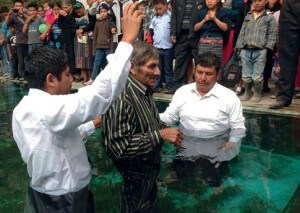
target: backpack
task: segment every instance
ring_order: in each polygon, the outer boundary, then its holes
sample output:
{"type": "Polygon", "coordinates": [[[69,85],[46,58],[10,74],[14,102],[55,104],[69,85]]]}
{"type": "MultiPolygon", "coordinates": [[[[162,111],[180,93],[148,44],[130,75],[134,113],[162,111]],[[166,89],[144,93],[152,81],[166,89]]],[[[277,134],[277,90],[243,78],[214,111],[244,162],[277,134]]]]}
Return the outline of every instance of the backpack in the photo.
{"type": "Polygon", "coordinates": [[[242,74],[242,69],[240,65],[239,64],[239,59],[237,53],[233,53],[233,54],[230,59],[225,66],[222,72],[221,77],[220,84],[228,88],[234,88],[239,81],[240,81],[242,74]]]}

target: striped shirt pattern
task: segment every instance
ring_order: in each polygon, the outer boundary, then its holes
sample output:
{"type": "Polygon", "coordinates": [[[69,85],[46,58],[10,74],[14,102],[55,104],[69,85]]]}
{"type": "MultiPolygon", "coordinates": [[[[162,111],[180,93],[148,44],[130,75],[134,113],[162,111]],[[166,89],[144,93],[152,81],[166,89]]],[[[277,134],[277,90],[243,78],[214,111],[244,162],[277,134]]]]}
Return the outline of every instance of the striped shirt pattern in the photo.
{"type": "Polygon", "coordinates": [[[277,27],[275,18],[271,15],[266,13],[267,12],[264,13],[256,19],[255,20],[251,11],[250,11],[245,18],[237,41],[236,48],[241,49],[247,47],[247,46],[252,47],[256,47],[262,49],[268,48],[269,49],[273,49],[275,45],[277,36],[277,27]]]}
{"type": "Polygon", "coordinates": [[[162,127],[159,117],[159,114],[152,97],[153,92],[148,93],[149,90],[144,87],[132,77],[129,75],[126,87],[117,99],[108,110],[106,114],[102,118],[102,142],[106,150],[107,154],[115,159],[127,159],[140,158],[144,159],[147,158],[147,154],[150,155],[152,151],[160,150],[163,144],[159,131],[162,127]]]}

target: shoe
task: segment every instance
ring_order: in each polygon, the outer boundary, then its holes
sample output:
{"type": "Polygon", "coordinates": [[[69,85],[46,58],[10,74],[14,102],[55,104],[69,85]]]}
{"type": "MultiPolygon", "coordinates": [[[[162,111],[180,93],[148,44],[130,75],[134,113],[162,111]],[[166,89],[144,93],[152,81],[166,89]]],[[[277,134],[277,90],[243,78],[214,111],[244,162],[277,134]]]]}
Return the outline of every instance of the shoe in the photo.
{"type": "Polygon", "coordinates": [[[261,90],[265,93],[270,92],[271,89],[268,87],[263,87],[263,90],[261,90]]]}
{"type": "Polygon", "coordinates": [[[156,93],[161,93],[162,92],[162,88],[158,87],[159,88],[155,88],[154,91],[156,93]]]}
{"type": "Polygon", "coordinates": [[[270,98],[272,99],[276,99],[277,98],[277,94],[275,93],[271,95],[270,98]]]}
{"type": "Polygon", "coordinates": [[[274,102],[271,106],[270,104],[269,109],[281,109],[285,107],[288,107],[291,103],[291,101],[285,102],[276,100],[276,102],[274,102]]]}
{"type": "Polygon", "coordinates": [[[251,97],[251,91],[252,85],[251,81],[250,83],[246,83],[245,81],[244,85],[245,87],[245,91],[244,93],[240,98],[241,101],[248,101],[251,97]]]}
{"type": "Polygon", "coordinates": [[[250,98],[250,102],[252,102],[257,103],[261,101],[262,97],[262,93],[263,81],[255,83],[254,84],[254,93],[251,99],[250,98]]]}

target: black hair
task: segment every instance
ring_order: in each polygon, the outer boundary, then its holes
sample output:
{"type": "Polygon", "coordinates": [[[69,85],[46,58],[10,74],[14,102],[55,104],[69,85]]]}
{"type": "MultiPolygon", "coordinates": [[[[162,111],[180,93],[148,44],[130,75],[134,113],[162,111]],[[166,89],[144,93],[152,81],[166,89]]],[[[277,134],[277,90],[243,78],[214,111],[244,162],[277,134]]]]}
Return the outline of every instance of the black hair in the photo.
{"type": "Polygon", "coordinates": [[[29,87],[34,88],[40,89],[44,89],[44,85],[47,75],[51,73],[53,75],[59,80],[61,80],[61,75],[63,71],[67,68],[68,62],[68,58],[66,53],[62,50],[58,49],[48,46],[43,46],[33,50],[28,56],[25,60],[25,79],[28,81],[29,87]]]}
{"type": "Polygon", "coordinates": [[[153,5],[161,4],[166,5],[167,3],[167,1],[165,0],[154,0],[153,3],[153,5]]]}
{"type": "Polygon", "coordinates": [[[142,1],[138,4],[137,8],[138,7],[141,5],[145,6],[146,7],[148,5],[146,1],[142,1]]]}
{"type": "Polygon", "coordinates": [[[34,9],[38,10],[38,4],[35,2],[30,2],[27,6],[27,8],[36,8],[34,9]]]}
{"type": "MultiPolygon", "coordinates": [[[[223,2],[222,4],[221,0],[219,0],[219,2],[217,4],[217,11],[219,11],[222,7],[223,9],[223,2]]],[[[204,7],[208,9],[206,3],[206,1],[204,1],[204,7]]]]}
{"type": "Polygon", "coordinates": [[[14,0],[13,4],[18,3],[22,3],[20,4],[24,5],[24,1],[20,0],[14,0]]]}
{"type": "Polygon", "coordinates": [[[7,28],[15,28],[15,25],[10,23],[11,24],[7,25],[7,28]]]}
{"type": "Polygon", "coordinates": [[[196,66],[199,65],[203,67],[214,67],[217,73],[218,73],[221,68],[221,61],[219,57],[214,53],[210,52],[205,52],[202,54],[200,54],[198,58],[195,62],[196,62],[196,66]]]}
{"type": "Polygon", "coordinates": [[[45,0],[47,1],[43,1],[43,4],[47,4],[52,10],[53,6],[54,8],[53,3],[52,1],[45,0]]]}
{"type": "Polygon", "coordinates": [[[57,1],[53,1],[55,2],[52,2],[52,9],[56,6],[60,8],[62,8],[62,6],[61,2],[57,1]]]}
{"type": "Polygon", "coordinates": [[[9,11],[8,7],[4,6],[1,6],[0,9],[0,13],[9,12],[9,11]]]}

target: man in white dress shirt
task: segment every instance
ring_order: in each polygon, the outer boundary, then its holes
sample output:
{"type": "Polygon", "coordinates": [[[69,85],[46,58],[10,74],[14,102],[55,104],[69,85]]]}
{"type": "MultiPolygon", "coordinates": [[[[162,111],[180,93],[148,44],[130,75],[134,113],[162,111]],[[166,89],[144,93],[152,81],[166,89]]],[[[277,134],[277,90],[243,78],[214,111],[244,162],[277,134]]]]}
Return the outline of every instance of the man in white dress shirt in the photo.
{"type": "Polygon", "coordinates": [[[124,9],[123,22],[123,38],[114,54],[108,56],[108,64],[91,86],[84,87],[74,94],[69,94],[73,78],[67,63],[67,55],[61,50],[56,50],[46,46],[32,51],[27,60],[26,67],[26,75],[30,88],[28,95],[23,98],[14,110],[12,124],[14,138],[21,153],[22,159],[27,165],[27,169],[30,179],[29,196],[37,212],[93,212],[93,202],[88,187],[91,176],[91,171],[85,147],[82,138],[86,136],[90,130],[95,128],[92,122],[86,123],[105,112],[122,91],[125,85],[131,65],[130,59],[133,49],[132,44],[137,38],[143,16],[135,10],[138,2],[128,6],[124,9]]]}
{"type": "Polygon", "coordinates": [[[206,182],[211,186],[216,188],[222,186],[222,175],[227,169],[227,162],[236,156],[239,152],[241,139],[245,136],[245,131],[244,120],[241,102],[237,96],[230,90],[222,86],[217,83],[218,70],[220,70],[221,63],[218,57],[212,53],[209,52],[199,56],[194,76],[196,82],[183,86],[177,90],[169,106],[164,113],[160,114],[160,118],[164,123],[168,125],[180,122],[180,128],[184,134],[184,139],[175,159],[173,161],[173,167],[176,173],[176,177],[180,178],[190,175],[195,169],[195,165],[199,163],[202,168],[203,175],[206,182]]]}

